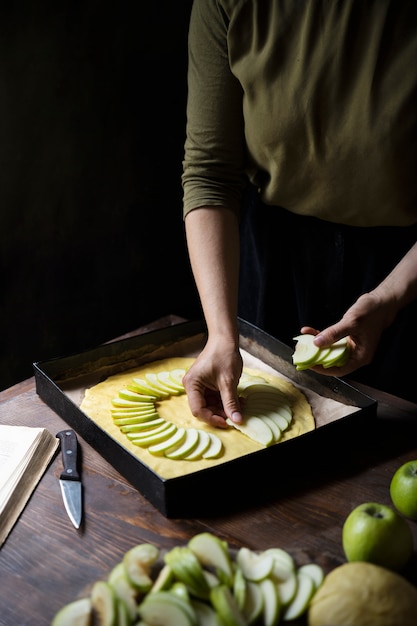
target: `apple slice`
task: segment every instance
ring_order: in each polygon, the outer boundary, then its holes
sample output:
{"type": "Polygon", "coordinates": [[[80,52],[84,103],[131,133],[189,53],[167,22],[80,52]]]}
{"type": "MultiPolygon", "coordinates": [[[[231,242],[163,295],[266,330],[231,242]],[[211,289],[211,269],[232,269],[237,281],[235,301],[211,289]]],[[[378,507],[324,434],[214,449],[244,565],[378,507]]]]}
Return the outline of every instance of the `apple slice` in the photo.
{"type": "Polygon", "coordinates": [[[276,626],[279,620],[281,607],[280,600],[277,587],[270,578],[266,578],[258,583],[257,583],[260,587],[263,598],[263,622],[264,626],[276,626]]]}
{"type": "Polygon", "coordinates": [[[208,433],[210,438],[210,444],[206,451],[203,453],[202,457],[205,459],[213,459],[217,458],[222,454],[223,450],[223,443],[219,436],[213,433],[208,433]]]}
{"type": "Polygon", "coordinates": [[[177,431],[173,433],[171,437],[159,443],[152,445],[148,447],[148,451],[152,454],[156,456],[164,456],[167,450],[174,448],[182,444],[186,437],[186,429],[183,427],[179,427],[177,431]]]}
{"type": "Polygon", "coordinates": [[[86,598],[82,598],[69,603],[60,609],[55,615],[51,623],[51,626],[90,626],[92,621],[92,606],[90,597],[86,598]]]}
{"type": "Polygon", "coordinates": [[[257,396],[263,399],[276,399],[278,400],[284,398],[285,400],[285,394],[279,389],[271,384],[267,383],[258,383],[251,385],[244,389],[241,395],[247,399],[253,396],[257,396]]]}
{"type": "Polygon", "coordinates": [[[245,605],[247,593],[247,588],[249,581],[246,580],[240,567],[236,564],[235,568],[233,582],[232,586],[231,586],[235,600],[239,609],[243,613],[245,605]]]}
{"type": "Polygon", "coordinates": [[[278,581],[287,579],[288,575],[295,572],[295,563],[293,557],[286,551],[281,548],[277,548],[269,548],[264,551],[264,553],[272,556],[274,560],[274,564],[272,574],[278,581]]]}
{"type": "Polygon", "coordinates": [[[159,382],[165,386],[163,387],[170,391],[171,394],[177,395],[184,394],[185,390],[182,384],[178,386],[178,384],[173,382],[169,371],[158,372],[157,377],[159,382]]]}
{"type": "Polygon", "coordinates": [[[263,384],[267,384],[267,381],[263,377],[242,372],[237,388],[238,393],[240,396],[244,389],[259,383],[263,384]]]}
{"type": "Polygon", "coordinates": [[[198,430],[199,436],[198,442],[196,446],[189,454],[184,457],[184,459],[189,460],[196,460],[201,458],[211,444],[211,440],[208,432],[200,429],[198,430]]]}
{"type": "Polygon", "coordinates": [[[285,609],[282,617],[284,621],[291,621],[297,619],[306,612],[315,591],[315,584],[311,576],[298,571],[297,572],[297,590],[294,598],[291,602],[285,609]]]}
{"type": "Polygon", "coordinates": [[[150,591],[151,594],[155,592],[169,589],[173,583],[175,577],[173,572],[171,568],[168,564],[164,564],[158,573],[156,578],[150,591]]]}
{"type": "Polygon", "coordinates": [[[274,411],[272,411],[268,413],[267,412],[266,416],[273,421],[276,425],[281,431],[281,433],[288,429],[290,425],[290,420],[289,422],[286,415],[284,415],[280,412],[274,411]]]}
{"type": "Polygon", "coordinates": [[[133,424],[127,424],[119,426],[121,432],[125,434],[130,433],[141,433],[152,430],[158,426],[167,424],[167,422],[164,418],[158,417],[153,419],[149,418],[133,424]]]}
{"type": "Polygon", "coordinates": [[[137,433],[128,433],[127,435],[130,439],[133,444],[142,447],[147,447],[168,439],[177,430],[177,426],[175,424],[167,422],[164,426],[164,424],[159,427],[162,430],[154,429],[153,431],[145,431],[142,437],[137,433]],[[154,431],[158,430],[158,432],[154,431]],[[146,432],[148,432],[147,436],[146,432]]]}
{"type": "Polygon", "coordinates": [[[101,626],[116,626],[117,618],[117,599],[116,594],[112,586],[106,581],[98,580],[100,581],[95,582],[92,588],[91,595],[91,603],[94,614],[96,615],[101,626]]]}
{"type": "Polygon", "coordinates": [[[158,394],[164,398],[169,397],[172,393],[171,389],[165,386],[162,382],[158,377],[156,373],[151,372],[145,374],[145,380],[149,385],[151,389],[155,389],[158,394]]]}
{"type": "Polygon", "coordinates": [[[203,566],[208,567],[213,567],[217,571],[219,569],[226,578],[224,582],[232,583],[234,570],[227,543],[216,536],[208,532],[202,532],[192,537],[188,543],[188,546],[198,559],[203,566]]]}
{"type": "Polygon", "coordinates": [[[127,575],[123,562],[119,562],[111,571],[108,577],[107,581],[114,591],[116,595],[126,605],[131,620],[135,620],[137,609],[136,599],[137,597],[137,591],[131,583],[127,575]]]}
{"type": "Polygon", "coordinates": [[[293,364],[297,366],[307,366],[313,363],[316,359],[320,353],[321,349],[313,343],[315,336],[310,334],[302,334],[292,338],[297,341],[294,352],[292,356],[293,364]]]}
{"type": "Polygon", "coordinates": [[[175,594],[168,591],[159,591],[147,595],[138,608],[138,614],[143,622],[150,626],[198,626],[195,614],[190,603],[181,598],[175,594]]]}
{"type": "Polygon", "coordinates": [[[137,392],[148,396],[154,398],[152,399],[157,400],[162,397],[157,390],[152,388],[148,381],[142,378],[134,377],[128,387],[129,388],[134,391],[136,390],[137,392]]]}
{"type": "Polygon", "coordinates": [[[301,573],[306,574],[311,577],[314,583],[314,587],[315,591],[320,587],[324,579],[324,572],[322,568],[318,564],[314,563],[308,563],[303,565],[298,568],[298,572],[301,573]]]}
{"type": "MultiPolygon", "coordinates": [[[[262,414],[257,417],[259,417],[268,425],[271,430],[273,434],[274,439],[274,443],[276,443],[281,439],[282,435],[282,430],[280,426],[270,416],[265,414],[262,414]]],[[[285,425],[285,428],[289,427],[285,419],[284,421],[285,425]]]]}
{"type": "Polygon", "coordinates": [[[218,616],[214,609],[210,605],[198,600],[192,599],[191,601],[191,605],[195,613],[198,626],[219,626],[218,616]]]}
{"type": "Polygon", "coordinates": [[[346,337],[336,342],[331,346],[329,354],[325,356],[326,357],[321,360],[321,364],[324,368],[328,368],[334,366],[339,366],[344,363],[347,359],[349,355],[349,347],[348,342],[346,337]]]}
{"type": "Polygon", "coordinates": [[[170,371],[169,370],[169,375],[170,381],[173,385],[177,387],[177,389],[183,393],[185,392],[185,390],[182,381],[183,378],[186,373],[186,370],[181,368],[177,368],[170,371]]]}
{"type": "Polygon", "coordinates": [[[149,403],[150,400],[154,401],[157,400],[157,397],[139,393],[126,388],[127,389],[120,389],[118,393],[119,398],[123,398],[134,402],[149,403]]]}
{"type": "Polygon", "coordinates": [[[123,407],[112,407],[110,410],[112,416],[120,417],[125,416],[127,417],[131,415],[146,413],[151,411],[155,411],[155,403],[152,401],[148,401],[150,402],[137,403],[133,406],[123,407]]]}
{"type": "Polygon", "coordinates": [[[273,556],[264,552],[260,553],[255,552],[246,547],[241,547],[238,551],[236,557],[236,561],[246,579],[254,582],[258,582],[264,579],[270,575],[273,569],[274,564],[274,560],[273,556]]]}
{"type": "Polygon", "coordinates": [[[252,624],[257,623],[261,616],[264,608],[264,597],[259,583],[250,581],[246,581],[246,593],[244,606],[242,612],[248,624],[252,624]]]}
{"type": "Polygon", "coordinates": [[[242,424],[237,424],[229,418],[225,419],[228,424],[241,432],[253,440],[265,446],[268,446],[274,443],[274,437],[272,431],[266,423],[261,418],[254,416],[248,416],[242,424]]]}
{"type": "Polygon", "coordinates": [[[149,401],[150,400],[144,401],[135,401],[129,400],[125,398],[120,397],[116,397],[111,400],[111,404],[115,407],[120,411],[120,409],[126,409],[128,408],[137,409],[141,404],[146,402],[146,405],[149,401]]]}
{"type": "Polygon", "coordinates": [[[171,568],[177,580],[181,581],[186,585],[190,592],[198,598],[206,600],[209,598],[210,590],[207,580],[204,575],[203,569],[198,559],[189,547],[185,546],[182,547],[178,546],[172,549],[165,555],[164,560],[171,568]]]}
{"type": "Polygon", "coordinates": [[[165,457],[172,459],[185,459],[197,446],[199,439],[199,433],[198,429],[194,428],[187,428],[186,431],[186,435],[184,440],[178,445],[172,447],[165,451],[165,457]]]}
{"type": "Polygon", "coordinates": [[[210,600],[220,619],[220,623],[225,626],[247,626],[246,620],[239,609],[231,591],[227,585],[222,584],[211,589],[210,596],[210,600]]]}
{"type": "Polygon", "coordinates": [[[159,549],[152,544],[144,543],[135,546],[125,553],[122,561],[126,571],[128,578],[132,585],[142,593],[146,593],[151,589],[153,582],[150,573],[151,568],[157,561],[159,554],[159,549]]]}
{"type": "Polygon", "coordinates": [[[113,418],[114,424],[118,426],[125,426],[138,424],[143,423],[147,423],[154,420],[161,419],[158,413],[155,411],[152,413],[134,415],[131,417],[113,418]]]}

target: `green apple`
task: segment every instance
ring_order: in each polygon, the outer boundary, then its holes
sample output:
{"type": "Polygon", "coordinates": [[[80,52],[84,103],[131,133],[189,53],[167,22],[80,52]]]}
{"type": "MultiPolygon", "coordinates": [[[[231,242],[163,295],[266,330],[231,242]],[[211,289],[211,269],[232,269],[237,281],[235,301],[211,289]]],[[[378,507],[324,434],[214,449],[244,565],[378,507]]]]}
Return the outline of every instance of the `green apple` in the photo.
{"type": "Polygon", "coordinates": [[[86,598],[82,598],[69,603],[60,609],[56,614],[51,622],[51,626],[90,626],[92,622],[92,612],[91,597],[86,598]]]}
{"type": "Polygon", "coordinates": [[[214,568],[216,571],[220,570],[231,585],[233,578],[234,570],[227,543],[211,533],[207,532],[202,532],[192,537],[188,543],[188,546],[198,559],[203,566],[214,568]]]}
{"type": "Polygon", "coordinates": [[[390,493],[393,504],[398,511],[406,517],[413,520],[417,520],[417,459],[406,462],[400,466],[393,475],[390,485],[390,493]]]}
{"type": "Polygon", "coordinates": [[[362,504],[353,509],[344,522],[342,530],[342,542],[345,555],[348,561],[365,561],[394,570],[399,570],[407,563],[413,551],[413,537],[410,528],[404,518],[387,505],[371,502],[362,504]]]}

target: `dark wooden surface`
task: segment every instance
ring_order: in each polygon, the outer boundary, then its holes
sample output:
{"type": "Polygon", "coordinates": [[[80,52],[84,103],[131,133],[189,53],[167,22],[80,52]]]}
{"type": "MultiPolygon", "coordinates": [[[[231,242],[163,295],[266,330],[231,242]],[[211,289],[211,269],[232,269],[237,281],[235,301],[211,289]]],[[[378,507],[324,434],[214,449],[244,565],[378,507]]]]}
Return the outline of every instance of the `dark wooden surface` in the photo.
{"type": "MultiPolygon", "coordinates": [[[[299,563],[312,560],[320,564],[328,571],[344,560],[341,542],[341,531],[344,520],[353,507],[365,501],[373,501],[390,504],[389,489],[390,479],[399,465],[417,457],[417,406],[385,394],[370,392],[378,401],[378,415],[371,434],[357,436],[349,445],[335,437],[329,444],[331,454],[325,455],[319,450],[307,459],[295,457],[285,476],[254,476],[247,490],[256,489],[257,480],[289,485],[288,489],[277,490],[277,496],[233,511],[213,510],[211,514],[197,519],[167,519],[156,509],[81,438],[85,515],[83,527],[77,531],[69,521],[62,502],[58,479],[61,468],[59,456],[53,460],[0,552],[0,626],[47,626],[58,609],[68,602],[87,594],[94,580],[106,578],[110,570],[130,547],[141,542],[151,542],[165,549],[184,543],[195,533],[208,530],[227,540],[232,549],[244,545],[257,550],[277,545],[291,552],[299,563]]],[[[0,393],[0,423],[46,427],[54,434],[65,427],[65,422],[41,401],[36,393],[34,377],[0,393]]],[[[416,583],[416,554],[404,574],[416,583]]],[[[412,529],[417,551],[417,523],[409,522],[412,529]]],[[[172,324],[179,320],[170,316],[158,324],[172,324]]],[[[151,330],[154,324],[136,332],[151,330]]]]}

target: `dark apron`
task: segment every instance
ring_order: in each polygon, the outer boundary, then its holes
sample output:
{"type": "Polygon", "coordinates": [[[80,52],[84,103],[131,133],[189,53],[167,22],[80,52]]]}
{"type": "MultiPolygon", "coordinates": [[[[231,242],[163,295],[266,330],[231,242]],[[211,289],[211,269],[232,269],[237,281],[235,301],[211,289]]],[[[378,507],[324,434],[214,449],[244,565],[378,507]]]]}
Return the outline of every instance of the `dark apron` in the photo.
{"type": "MultiPolygon", "coordinates": [[[[271,207],[261,203],[256,192],[252,189],[242,213],[241,234],[241,271],[239,301],[239,316],[291,346],[295,345],[292,339],[304,324],[320,330],[338,321],[360,295],[371,290],[381,282],[417,240],[417,224],[411,227],[383,227],[359,228],[330,223],[316,218],[295,215],[279,207],[271,207]]],[[[417,402],[417,331],[417,302],[414,302],[400,313],[391,327],[384,332],[373,363],[355,372],[349,378],[417,402]],[[409,364],[415,354],[416,364],[409,364]]]]}

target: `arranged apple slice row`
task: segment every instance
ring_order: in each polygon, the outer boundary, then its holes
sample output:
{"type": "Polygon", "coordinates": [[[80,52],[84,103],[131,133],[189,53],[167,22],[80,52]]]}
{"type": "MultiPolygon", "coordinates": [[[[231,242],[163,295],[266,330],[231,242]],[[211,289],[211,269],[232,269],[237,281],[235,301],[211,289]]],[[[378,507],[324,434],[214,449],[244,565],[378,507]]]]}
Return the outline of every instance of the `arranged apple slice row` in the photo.
{"type": "Polygon", "coordinates": [[[293,338],[297,342],[292,357],[293,362],[297,370],[303,370],[317,365],[321,365],[325,368],[334,367],[340,367],[346,363],[349,357],[350,350],[347,336],[334,343],[329,347],[322,349],[314,345],[314,340],[315,336],[310,334],[302,334],[293,338]]]}
{"type": "Polygon", "coordinates": [[[203,532],[194,536],[186,545],[174,547],[163,555],[158,548],[150,544],[140,544],[131,548],[111,571],[107,579],[95,582],[89,596],[68,604],[55,615],[51,626],[89,626],[92,622],[98,626],[131,626],[138,623],[171,626],[216,626],[220,625],[249,626],[256,623],[265,626],[275,626],[298,619],[306,612],[315,593],[322,583],[324,576],[323,569],[313,562],[298,567],[291,555],[281,548],[271,548],[261,552],[256,552],[244,547],[236,552],[229,549],[227,542],[208,532],[203,532]],[[294,581],[292,595],[283,596],[281,588],[289,580],[294,581]]]}

